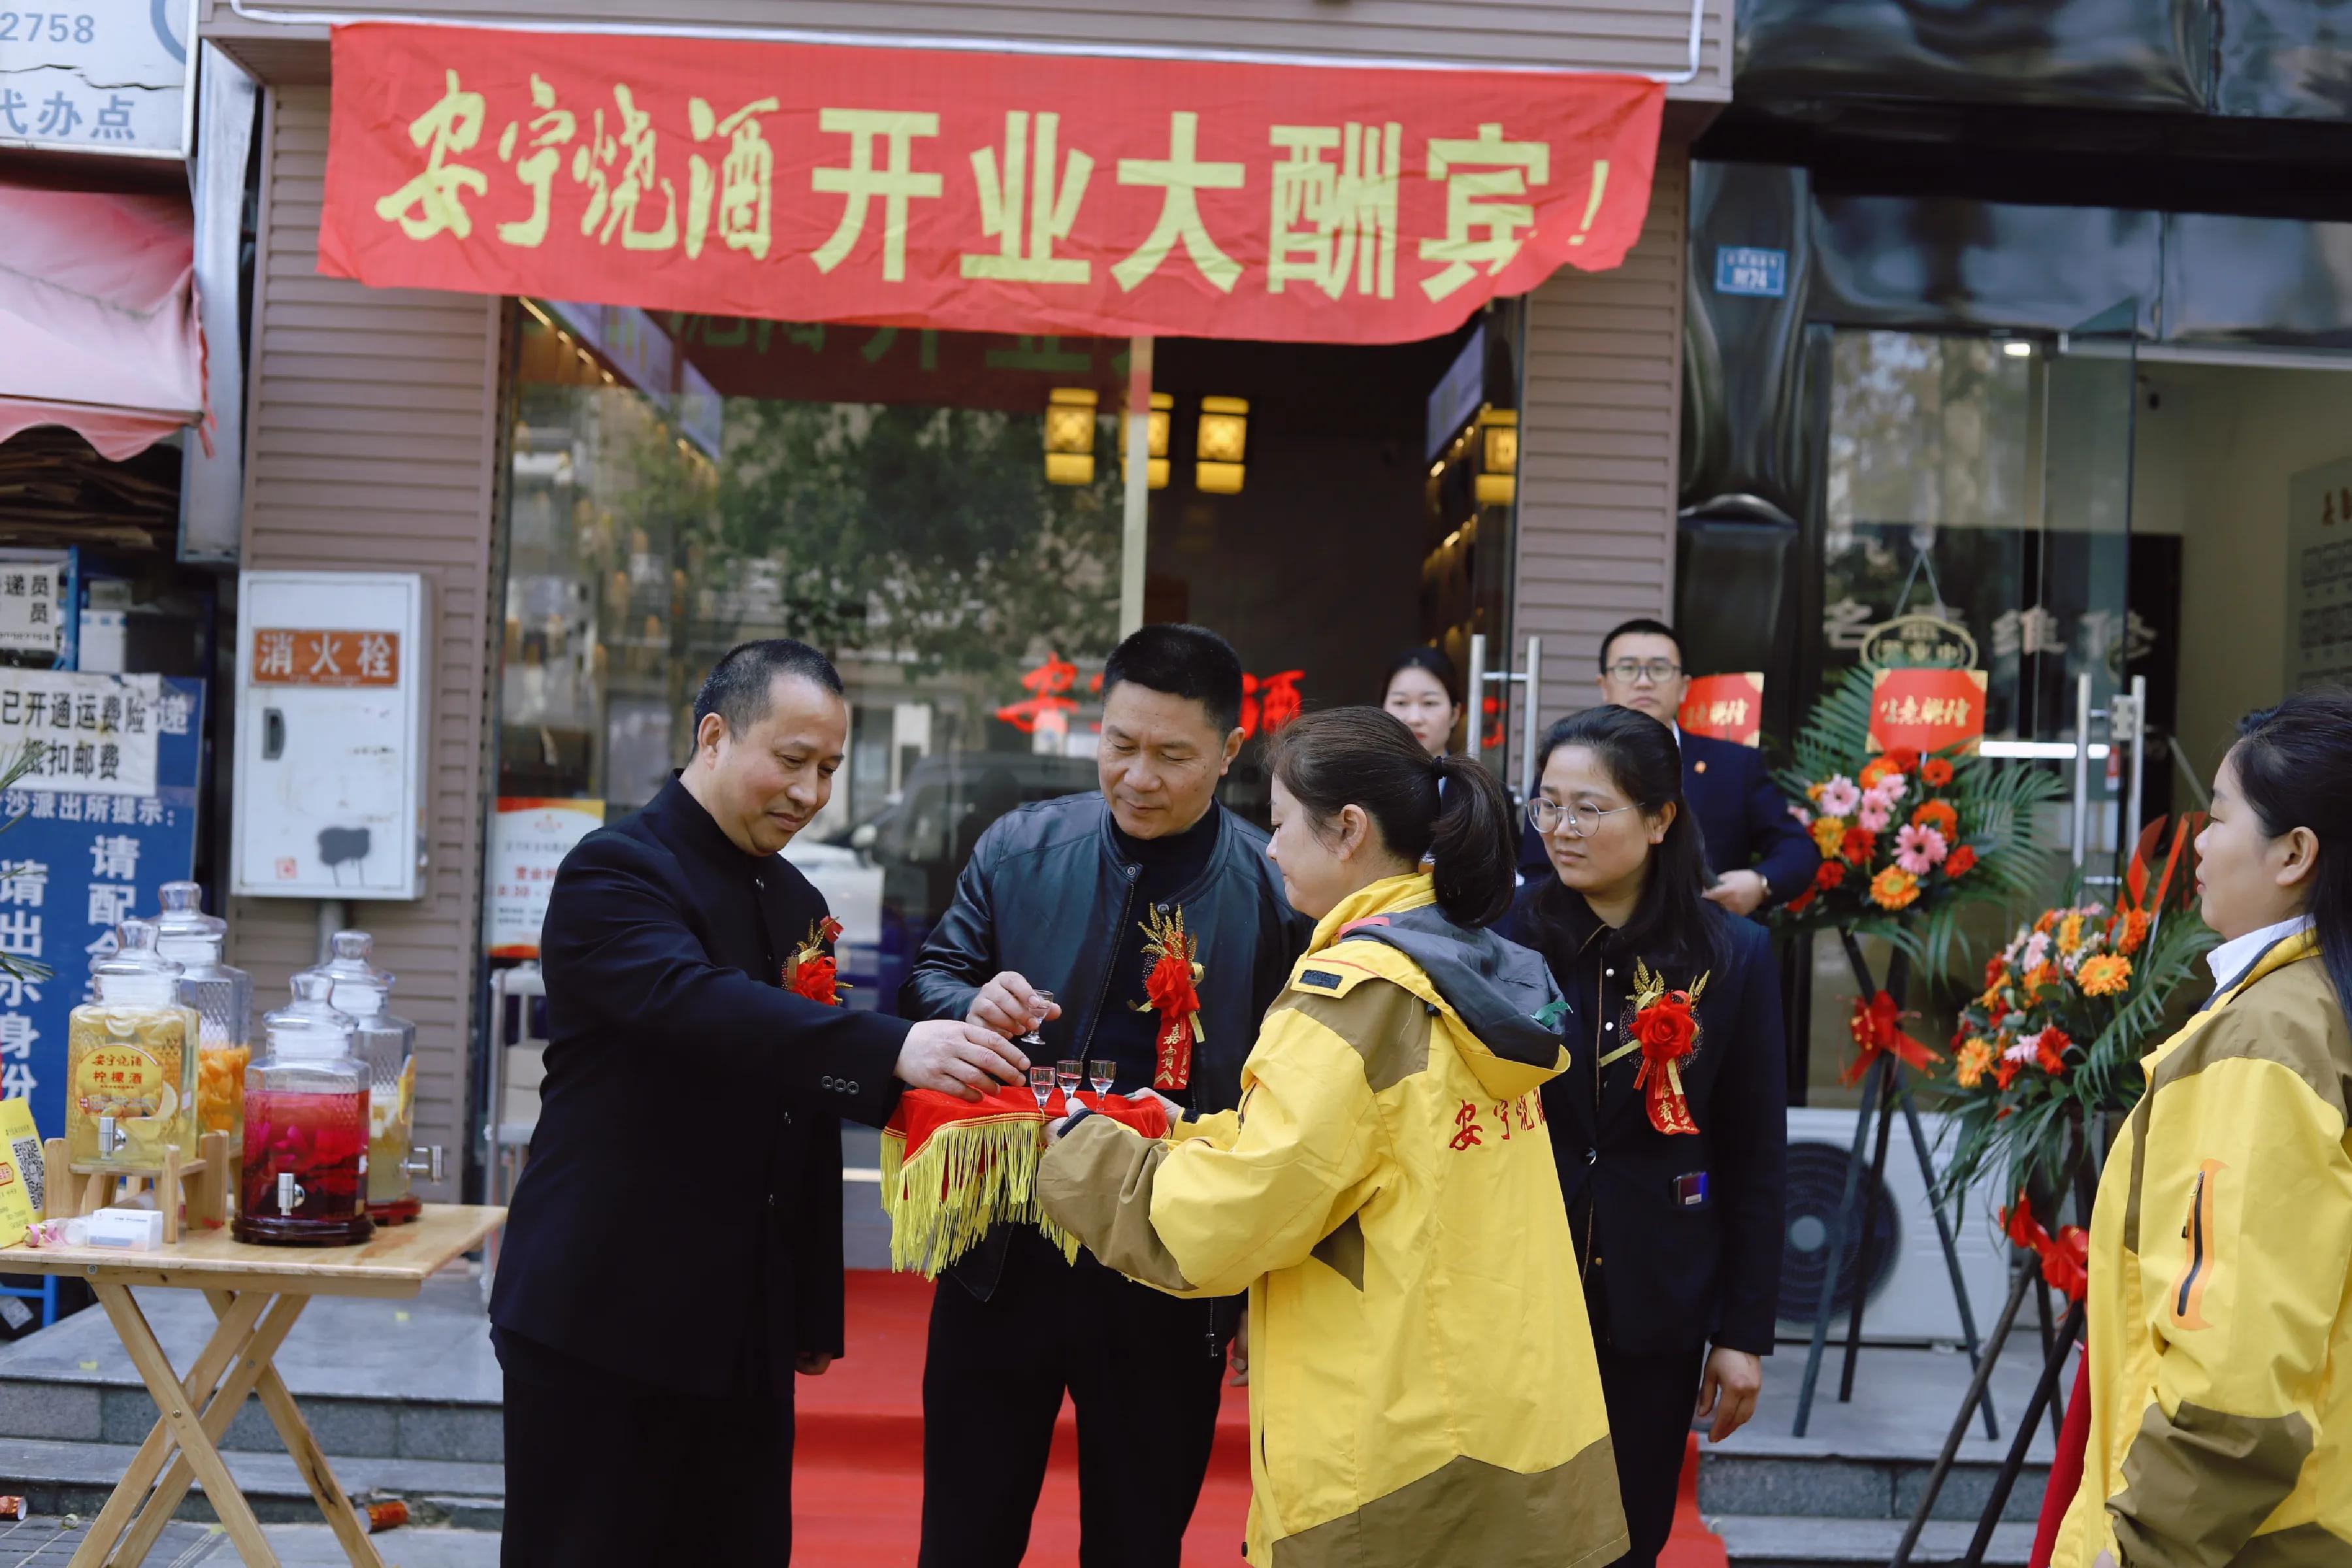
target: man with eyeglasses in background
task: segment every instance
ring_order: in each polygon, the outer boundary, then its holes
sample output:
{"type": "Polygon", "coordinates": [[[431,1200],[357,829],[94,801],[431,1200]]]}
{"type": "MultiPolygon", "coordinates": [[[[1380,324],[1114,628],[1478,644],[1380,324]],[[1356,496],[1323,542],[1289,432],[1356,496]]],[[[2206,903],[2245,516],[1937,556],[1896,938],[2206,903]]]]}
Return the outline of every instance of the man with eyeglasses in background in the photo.
{"type": "MultiPolygon", "coordinates": [[[[1679,637],[1668,624],[1644,616],[1622,623],[1604,637],[1600,655],[1599,685],[1602,702],[1639,710],[1674,729],[1681,750],[1685,801],[1701,830],[1707,863],[1717,879],[1705,896],[1736,915],[1752,916],[1784,902],[1810,886],[1820,866],[1819,852],[1801,825],[1790,814],[1788,799],[1773,782],[1759,749],[1681,731],[1676,718],[1689,682],[1679,637]]],[[[1550,866],[1541,840],[1529,827],[1523,832],[1519,861],[1523,876],[1549,875],[1550,866]]]]}

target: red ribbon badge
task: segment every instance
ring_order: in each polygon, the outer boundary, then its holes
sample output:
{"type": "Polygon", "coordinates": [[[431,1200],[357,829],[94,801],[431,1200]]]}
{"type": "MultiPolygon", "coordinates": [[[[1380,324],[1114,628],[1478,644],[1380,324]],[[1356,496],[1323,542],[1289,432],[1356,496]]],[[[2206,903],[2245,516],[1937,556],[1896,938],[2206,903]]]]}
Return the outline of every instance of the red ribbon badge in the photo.
{"type": "Polygon", "coordinates": [[[1204,972],[1196,961],[1197,944],[1185,931],[1181,909],[1165,917],[1154,915],[1142,923],[1147,939],[1145,952],[1151,964],[1146,977],[1146,1005],[1138,1010],[1157,1012],[1160,1021],[1156,1040],[1155,1088],[1167,1092],[1189,1087],[1193,1046],[1203,1039],[1197,984],[1204,972]]]}
{"type": "Polygon", "coordinates": [[[813,926],[809,938],[794,953],[784,973],[785,986],[797,994],[824,1005],[841,1006],[836,958],[825,949],[839,938],[843,929],[839,921],[828,916],[813,926]]]}
{"type": "Polygon", "coordinates": [[[2016,1207],[2002,1214],[2004,1231],[2014,1245],[2036,1254],[2044,1280],[2072,1301],[2082,1301],[2087,1291],[2088,1235],[2080,1226],[2062,1226],[2054,1239],[2032,1215],[2025,1194],[2021,1191],[2016,1207]]]}
{"type": "Polygon", "coordinates": [[[1679,1068],[1694,1056],[1700,1028],[1694,1009],[1710,976],[1704,975],[1688,990],[1667,990],[1663,980],[1637,959],[1633,1017],[1627,1032],[1643,1057],[1633,1087],[1644,1094],[1646,1112],[1654,1129],[1664,1134],[1696,1134],[1700,1131],[1690,1111],[1679,1068]]]}
{"type": "Polygon", "coordinates": [[[1867,1000],[1856,997],[1849,1027],[1860,1054],[1841,1078],[1847,1087],[1858,1083],[1880,1055],[1890,1052],[1903,1064],[1921,1072],[1943,1058],[1901,1027],[1902,1012],[1888,992],[1882,989],[1867,1000]]]}

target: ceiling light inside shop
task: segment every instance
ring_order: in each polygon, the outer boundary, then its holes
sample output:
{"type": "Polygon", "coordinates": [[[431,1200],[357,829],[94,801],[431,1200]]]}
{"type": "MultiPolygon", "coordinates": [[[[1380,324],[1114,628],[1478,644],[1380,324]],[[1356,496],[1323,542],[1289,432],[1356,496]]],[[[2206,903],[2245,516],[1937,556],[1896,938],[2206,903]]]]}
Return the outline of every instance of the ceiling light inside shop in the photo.
{"type": "Polygon", "coordinates": [[[1196,488],[1206,493],[1236,494],[1243,489],[1249,405],[1245,399],[1225,396],[1204,396],[1202,401],[1196,444],[1196,488]]]}
{"type": "MultiPolygon", "coordinates": [[[[1147,427],[1147,488],[1155,490],[1164,489],[1169,481],[1171,471],[1168,452],[1174,399],[1170,394],[1155,393],[1150,395],[1147,427]]],[[[1119,438],[1122,482],[1128,474],[1126,430],[1122,424],[1119,438]]]]}
{"type": "Polygon", "coordinates": [[[1095,477],[1095,447],[1097,394],[1089,388],[1053,388],[1043,424],[1046,478],[1050,483],[1077,486],[1091,484],[1095,477]]]}
{"type": "Polygon", "coordinates": [[[1482,505],[1510,505],[1515,499],[1519,437],[1517,410],[1485,408],[1477,416],[1482,434],[1481,470],[1475,482],[1475,500],[1482,505]]]}

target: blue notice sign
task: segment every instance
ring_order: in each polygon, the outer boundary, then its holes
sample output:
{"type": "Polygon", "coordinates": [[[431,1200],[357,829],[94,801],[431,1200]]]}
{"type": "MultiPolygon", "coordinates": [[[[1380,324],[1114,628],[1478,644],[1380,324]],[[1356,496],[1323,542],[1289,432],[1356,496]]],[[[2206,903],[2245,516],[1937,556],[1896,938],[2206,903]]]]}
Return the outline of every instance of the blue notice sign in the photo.
{"type": "MultiPolygon", "coordinates": [[[[153,782],[136,793],[89,793],[69,778],[35,778],[0,795],[0,816],[16,820],[0,837],[0,952],[47,963],[53,973],[37,982],[0,975],[0,1098],[27,1098],[42,1137],[62,1137],[68,1017],[90,992],[89,963],[116,950],[115,925],[131,914],[152,916],[160,908],[160,885],[190,876],[194,858],[205,687],[200,679],[161,677],[153,710],[153,782]]],[[[75,679],[97,684],[122,679],[87,675],[75,679]]],[[[40,672],[11,671],[21,681],[40,672]]],[[[0,675],[0,696],[11,683],[0,675]]]]}
{"type": "Polygon", "coordinates": [[[1780,249],[1727,246],[1717,247],[1715,288],[1718,294],[1771,298],[1785,297],[1787,285],[1787,252],[1780,249]]]}

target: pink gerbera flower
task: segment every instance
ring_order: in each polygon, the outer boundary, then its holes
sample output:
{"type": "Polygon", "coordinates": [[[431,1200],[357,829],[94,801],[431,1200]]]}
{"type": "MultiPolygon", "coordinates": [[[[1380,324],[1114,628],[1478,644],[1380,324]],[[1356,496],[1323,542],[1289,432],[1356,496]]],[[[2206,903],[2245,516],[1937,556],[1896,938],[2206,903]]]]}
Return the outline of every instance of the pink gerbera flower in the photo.
{"type": "Polygon", "coordinates": [[[1865,798],[1879,801],[1891,807],[1902,799],[1907,788],[1906,777],[1899,773],[1891,773],[1885,775],[1866,792],[1865,798]]]}
{"type": "Polygon", "coordinates": [[[1888,825],[1891,818],[1891,809],[1887,805],[1864,797],[1855,819],[1861,827],[1873,834],[1883,832],[1888,825]]]}
{"type": "Polygon", "coordinates": [[[1926,876],[1934,866],[1945,861],[1948,852],[1948,845],[1941,833],[1932,827],[1918,826],[1904,826],[1897,834],[1895,859],[1898,866],[1914,876],[1926,876]]]}
{"type": "Polygon", "coordinates": [[[1814,819],[1811,813],[1801,805],[1791,803],[1788,807],[1790,816],[1801,825],[1810,827],[1814,819]]]}
{"type": "Polygon", "coordinates": [[[1823,787],[1819,804],[1824,816],[1843,817],[1853,816],[1861,802],[1861,793],[1852,780],[1843,775],[1833,775],[1823,787]]]}

